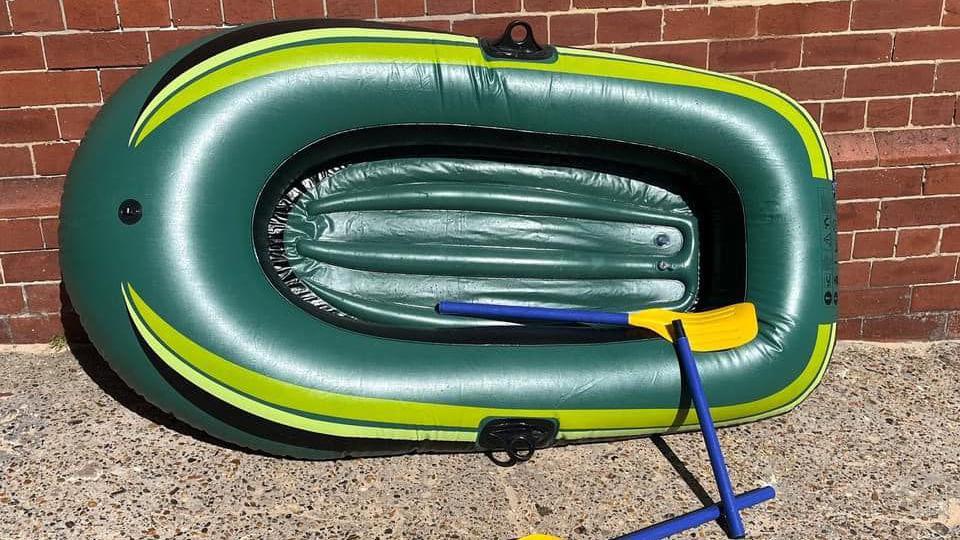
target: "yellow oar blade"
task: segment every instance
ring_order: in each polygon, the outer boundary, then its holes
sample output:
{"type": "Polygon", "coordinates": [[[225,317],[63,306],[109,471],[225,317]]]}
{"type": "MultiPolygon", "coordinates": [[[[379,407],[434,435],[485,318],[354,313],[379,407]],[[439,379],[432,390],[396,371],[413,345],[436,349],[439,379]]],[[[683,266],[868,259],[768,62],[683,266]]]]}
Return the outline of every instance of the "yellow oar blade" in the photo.
{"type": "Polygon", "coordinates": [[[681,320],[692,349],[699,352],[714,351],[735,348],[748,343],[756,337],[758,329],[755,307],[752,303],[741,303],[704,312],[692,313],[675,312],[662,309],[651,309],[629,313],[629,325],[649,329],[668,340],[672,341],[671,325],[674,320],[681,320]]]}
{"type": "Polygon", "coordinates": [[[543,534],[536,533],[517,539],[520,540],[561,540],[560,538],[555,536],[543,534]]]}

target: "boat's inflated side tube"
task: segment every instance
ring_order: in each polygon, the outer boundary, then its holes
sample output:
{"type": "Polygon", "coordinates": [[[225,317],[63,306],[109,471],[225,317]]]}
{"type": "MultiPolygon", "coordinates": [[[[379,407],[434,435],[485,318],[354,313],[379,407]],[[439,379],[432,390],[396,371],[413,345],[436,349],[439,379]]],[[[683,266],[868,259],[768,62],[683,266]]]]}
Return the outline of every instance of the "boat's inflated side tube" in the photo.
{"type": "Polygon", "coordinates": [[[73,161],[64,195],[61,228],[63,281],[92,341],[124,380],[155,405],[223,440],[278,454],[317,458],[479,448],[500,434],[528,426],[537,445],[695,429],[671,347],[662,340],[618,330],[493,324],[446,318],[429,309],[440,298],[623,310],[655,306],[697,310],[744,300],[755,303],[761,328],[757,340],[737,349],[697,356],[716,421],[734,425],[786,412],[808,396],[825,371],[834,344],[836,311],[835,214],[831,166],[822,137],[804,110],[781,93],[746,80],[674,65],[585,50],[480,44],[475,38],[359,23],[292,21],[231,29],[179,50],[140,71],[104,106],[73,161]]]}

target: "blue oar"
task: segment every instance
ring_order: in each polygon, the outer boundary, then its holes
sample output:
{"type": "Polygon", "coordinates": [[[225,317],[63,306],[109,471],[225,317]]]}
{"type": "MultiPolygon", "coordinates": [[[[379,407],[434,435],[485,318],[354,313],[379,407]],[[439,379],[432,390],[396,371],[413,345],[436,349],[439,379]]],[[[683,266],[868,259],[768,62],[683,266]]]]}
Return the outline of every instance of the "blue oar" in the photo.
{"type": "Polygon", "coordinates": [[[515,321],[544,321],[642,327],[650,330],[673,343],[672,323],[676,320],[682,320],[692,349],[697,352],[722,350],[738,347],[750,341],[757,335],[758,327],[754,306],[750,303],[742,303],[698,313],[677,312],[663,309],[650,309],[622,313],[585,310],[534,307],[450,301],[445,300],[436,304],[437,311],[442,314],[515,321]]]}

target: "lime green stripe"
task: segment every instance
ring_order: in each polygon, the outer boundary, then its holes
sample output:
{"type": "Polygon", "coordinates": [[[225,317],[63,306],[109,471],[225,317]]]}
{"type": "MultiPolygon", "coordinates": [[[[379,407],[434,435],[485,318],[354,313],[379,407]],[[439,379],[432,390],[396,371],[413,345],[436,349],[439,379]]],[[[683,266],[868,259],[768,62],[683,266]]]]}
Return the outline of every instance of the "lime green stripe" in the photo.
{"type": "MultiPolygon", "coordinates": [[[[491,408],[444,404],[411,402],[389,399],[344,395],[296,385],[266,376],[233,363],[205,349],[177,331],[148,306],[129,283],[123,296],[139,332],[163,361],[194,384],[217,397],[252,414],[305,430],[343,436],[387,438],[411,440],[473,440],[472,432],[438,431],[435,427],[476,430],[483,420],[490,417],[537,417],[557,419],[563,429],[562,438],[572,439],[621,434],[638,434],[662,431],[661,426],[671,426],[676,416],[676,409],[608,409],[562,410],[491,408]],[[417,429],[389,428],[349,425],[307,418],[281,410],[276,407],[362,422],[422,426],[417,429]],[[194,369],[179,358],[188,358],[194,369]]],[[[718,423],[747,421],[776,414],[810,391],[821,375],[832,345],[833,325],[823,324],[818,327],[817,340],[809,362],[799,377],[788,386],[772,395],[749,403],[711,408],[718,423]]],[[[691,411],[686,420],[687,427],[695,423],[697,416],[691,411]]]]}
{"type": "Polygon", "coordinates": [[[389,439],[400,440],[434,440],[472,442],[476,440],[476,433],[472,431],[444,431],[425,429],[388,428],[346,424],[305,417],[282,410],[248,397],[214,381],[193,369],[174,354],[152,333],[126,295],[124,295],[128,311],[138,331],[150,347],[165,363],[190,382],[214,396],[244,411],[277,423],[307,431],[335,436],[389,439]]]}
{"type": "Polygon", "coordinates": [[[687,66],[678,65],[650,59],[633,58],[611,53],[581,49],[565,48],[561,47],[557,49],[565,54],[603,58],[616,61],[651,64],[703,74],[714,77],[725,79],[757,88],[768,93],[773,94],[786,102],[800,115],[805,119],[805,123],[814,131],[820,147],[827,175],[823,179],[833,179],[833,171],[826,142],[809,111],[798,103],[792,98],[778,89],[747,79],[687,66]]]}
{"type": "Polygon", "coordinates": [[[170,81],[150,102],[141,114],[134,129],[134,134],[142,126],[142,122],[164,101],[191,81],[212,70],[246,56],[267,50],[282,47],[296,43],[320,39],[339,38],[357,38],[355,37],[430,40],[439,42],[477,44],[477,39],[465,36],[422,31],[352,28],[343,27],[338,28],[312,29],[276,35],[245,43],[213,56],[197,64],[170,81]]]}
{"type": "MultiPolygon", "coordinates": [[[[758,84],[728,76],[652,61],[624,61],[623,57],[580,51],[560,55],[555,63],[522,62],[485,59],[479,48],[447,45],[441,43],[355,42],[346,47],[340,43],[312,44],[268,50],[258,55],[235,60],[270,46],[288,45],[297,39],[292,34],[279,36],[268,46],[260,39],[215,56],[181,75],[151,101],[138,120],[131,138],[137,146],[156,128],[179,111],[211,94],[244,81],[283,71],[336,64],[401,63],[418,64],[426,63],[508,69],[517,69],[609,77],[708,89],[740,96],[762,104],[774,110],[794,126],[804,143],[810,160],[812,177],[830,179],[832,173],[822,137],[805,110],[783,94],[758,84]]],[[[355,29],[350,29],[350,36],[374,35],[355,29]]],[[[391,31],[381,36],[400,37],[391,31]]],[[[420,38],[423,34],[411,32],[420,38]]]]}

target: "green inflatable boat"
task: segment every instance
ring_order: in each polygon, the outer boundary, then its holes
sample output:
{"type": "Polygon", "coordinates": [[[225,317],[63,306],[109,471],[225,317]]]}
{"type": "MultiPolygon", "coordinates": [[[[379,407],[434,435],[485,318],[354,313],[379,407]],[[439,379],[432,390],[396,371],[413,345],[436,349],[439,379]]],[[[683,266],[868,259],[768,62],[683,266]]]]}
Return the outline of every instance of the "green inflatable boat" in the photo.
{"type": "Polygon", "coordinates": [[[134,77],[104,106],[73,161],[64,194],[61,226],[63,282],[91,340],[124,381],[158,407],[224,441],[276,454],[320,459],[426,451],[494,450],[482,435],[492,426],[535,430],[539,446],[697,429],[670,343],[642,330],[557,324],[523,324],[439,315],[433,307],[440,299],[626,312],[651,307],[696,312],[745,301],[756,305],[760,335],[744,347],[699,355],[701,373],[719,425],[747,423],[788,411],[808,396],[823,376],[834,345],[837,293],[833,173],[823,138],[805,110],[780,92],[747,80],[659,62],[593,51],[537,45],[522,22],[492,40],[357,22],[300,20],[240,27],[206,38],[154,62],[134,77]]]}

